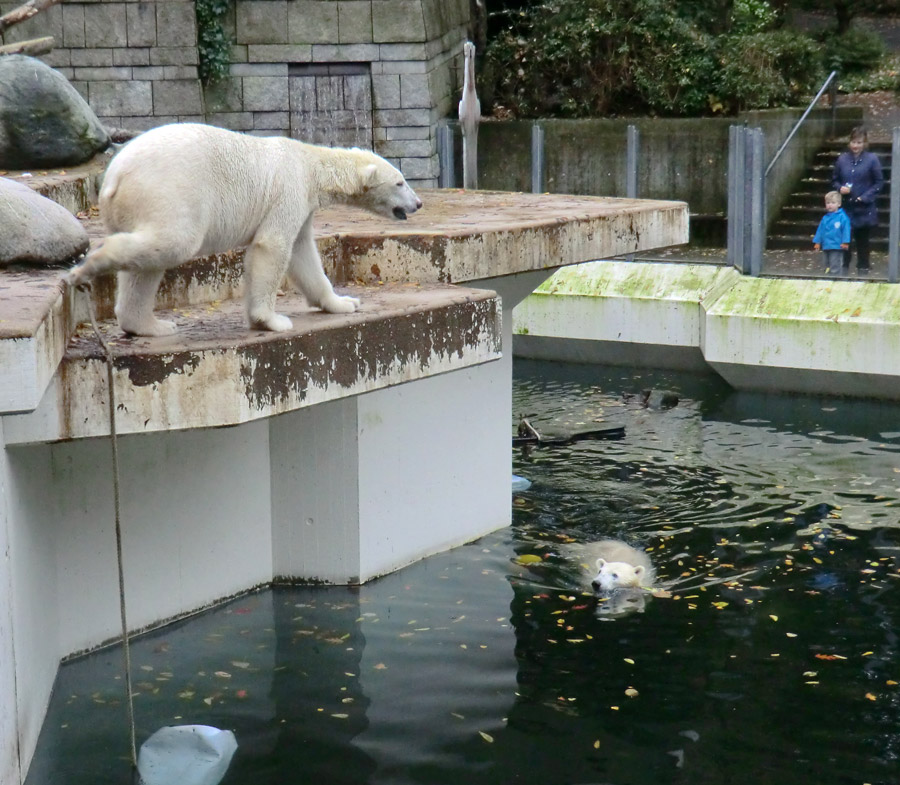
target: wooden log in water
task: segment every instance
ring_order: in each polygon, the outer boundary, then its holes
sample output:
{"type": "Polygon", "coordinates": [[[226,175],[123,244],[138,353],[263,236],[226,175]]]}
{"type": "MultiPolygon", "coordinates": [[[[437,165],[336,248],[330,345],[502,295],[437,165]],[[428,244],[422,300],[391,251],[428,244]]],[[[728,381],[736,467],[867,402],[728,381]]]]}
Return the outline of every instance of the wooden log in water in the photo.
{"type": "Polygon", "coordinates": [[[567,435],[553,436],[528,435],[513,437],[512,442],[513,446],[533,445],[538,446],[562,446],[569,445],[575,442],[585,440],[611,440],[625,438],[625,426],[611,426],[605,428],[579,432],[567,435]]]}

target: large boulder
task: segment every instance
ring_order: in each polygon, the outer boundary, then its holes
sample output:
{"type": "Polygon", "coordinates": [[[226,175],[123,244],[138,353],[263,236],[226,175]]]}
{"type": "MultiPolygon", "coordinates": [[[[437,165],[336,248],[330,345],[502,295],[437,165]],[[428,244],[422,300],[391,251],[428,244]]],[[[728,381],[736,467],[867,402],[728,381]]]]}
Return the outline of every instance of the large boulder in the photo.
{"type": "Polygon", "coordinates": [[[61,74],[37,59],[22,55],[0,56],[0,168],[13,169],[46,168],[75,165],[86,161],[108,146],[110,141],[107,132],[84,99],[61,74]]]}
{"type": "Polygon", "coordinates": [[[8,178],[0,177],[0,267],[17,262],[34,264],[55,265],[70,261],[84,253],[88,249],[89,239],[84,228],[74,216],[58,204],[38,194],[28,187],[8,178]]]}

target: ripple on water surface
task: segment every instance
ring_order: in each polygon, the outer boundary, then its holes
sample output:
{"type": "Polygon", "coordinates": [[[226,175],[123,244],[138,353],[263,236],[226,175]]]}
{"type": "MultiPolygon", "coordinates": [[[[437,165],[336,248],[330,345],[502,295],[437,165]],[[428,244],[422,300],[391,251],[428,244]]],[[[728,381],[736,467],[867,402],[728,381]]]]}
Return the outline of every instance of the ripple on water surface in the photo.
{"type": "MultiPolygon", "coordinates": [[[[224,785],[297,782],[563,785],[579,783],[729,785],[818,783],[895,785],[900,764],[900,662],[898,658],[900,439],[893,428],[900,406],[825,399],[737,394],[713,380],[668,374],[521,362],[516,367],[513,408],[543,431],[563,433],[624,424],[626,438],[513,453],[514,471],[534,481],[530,489],[513,497],[513,526],[355,589],[307,587],[260,592],[134,641],[138,742],[163,724],[206,723],[233,729],[240,745],[224,785]],[[649,550],[667,596],[647,597],[643,611],[618,616],[589,591],[590,542],[619,537],[649,550]],[[675,390],[680,400],[672,409],[645,407],[638,393],[646,388],[675,390]]],[[[62,666],[28,785],[128,783],[119,651],[110,649],[62,666]]]]}

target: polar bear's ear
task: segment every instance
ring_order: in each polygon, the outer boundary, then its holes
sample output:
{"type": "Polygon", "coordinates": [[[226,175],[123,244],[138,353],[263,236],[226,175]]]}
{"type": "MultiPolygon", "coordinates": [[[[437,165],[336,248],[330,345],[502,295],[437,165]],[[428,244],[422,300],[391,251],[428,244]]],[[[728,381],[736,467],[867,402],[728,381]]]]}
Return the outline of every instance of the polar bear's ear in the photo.
{"type": "Polygon", "coordinates": [[[642,580],[644,576],[645,572],[645,568],[640,565],[634,567],[634,574],[638,580],[642,580]]]}
{"type": "Polygon", "coordinates": [[[598,558],[596,562],[596,567],[599,571],[606,564],[606,560],[602,558],[598,558]]]}
{"type": "Polygon", "coordinates": [[[361,169],[361,178],[364,191],[375,185],[375,182],[377,170],[377,166],[374,164],[368,164],[361,169]]]}

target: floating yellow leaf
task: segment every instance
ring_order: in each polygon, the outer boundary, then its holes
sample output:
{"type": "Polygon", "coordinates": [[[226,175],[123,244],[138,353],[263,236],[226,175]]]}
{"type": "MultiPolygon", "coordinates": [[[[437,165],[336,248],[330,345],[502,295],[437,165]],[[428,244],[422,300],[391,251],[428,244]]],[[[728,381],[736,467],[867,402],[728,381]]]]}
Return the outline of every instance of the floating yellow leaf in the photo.
{"type": "Polygon", "coordinates": [[[637,697],[640,693],[635,689],[630,687],[625,690],[625,695],[631,698],[637,697]]]}
{"type": "Polygon", "coordinates": [[[772,614],[771,613],[769,617],[774,621],[777,622],[779,618],[777,615],[772,614]]]}
{"type": "Polygon", "coordinates": [[[525,554],[518,556],[515,560],[518,564],[522,565],[526,565],[540,563],[543,561],[541,557],[536,555],[530,554],[525,554]]]}
{"type": "Polygon", "coordinates": [[[789,632],[785,634],[787,635],[786,636],[790,638],[796,638],[797,636],[797,634],[789,632]]]}
{"type": "Polygon", "coordinates": [[[595,740],[593,744],[594,749],[599,749],[600,747],[600,742],[599,740],[595,740]]]}
{"type": "Polygon", "coordinates": [[[624,658],[624,662],[628,663],[629,664],[635,664],[635,662],[633,659],[629,658],[624,658]]]}
{"type": "Polygon", "coordinates": [[[865,651],[861,656],[870,656],[875,653],[872,651],[865,651]]]}
{"type": "Polygon", "coordinates": [[[388,669],[386,665],[382,663],[379,663],[372,667],[374,667],[374,669],[379,670],[383,670],[388,669]]]}
{"type": "Polygon", "coordinates": [[[493,743],[494,739],[491,735],[483,731],[479,731],[479,735],[487,742],[489,743],[493,743]]]}
{"type": "Polygon", "coordinates": [[[887,679],[889,680],[886,680],[886,684],[890,686],[895,686],[899,683],[896,681],[891,679],[887,679]]]}
{"type": "Polygon", "coordinates": [[[868,700],[872,701],[876,701],[878,699],[877,698],[874,694],[869,692],[865,694],[865,696],[868,700]]]}
{"type": "Polygon", "coordinates": [[[217,671],[213,674],[220,678],[224,678],[228,679],[231,678],[231,674],[225,671],[217,671]]]}
{"type": "Polygon", "coordinates": [[[345,713],[334,713],[330,715],[334,718],[340,719],[344,719],[348,718],[349,715],[345,713]]]}

